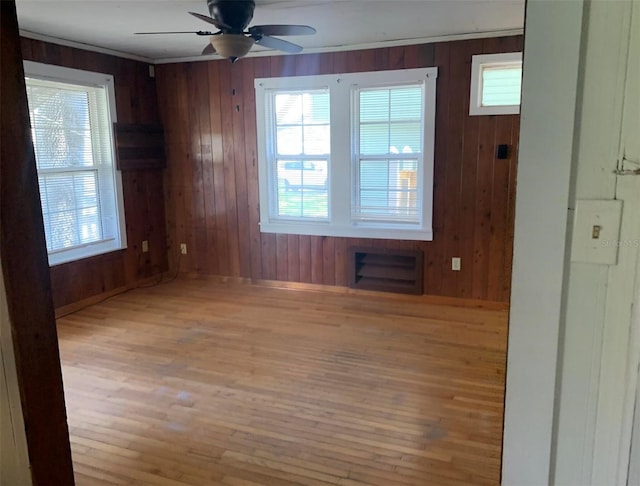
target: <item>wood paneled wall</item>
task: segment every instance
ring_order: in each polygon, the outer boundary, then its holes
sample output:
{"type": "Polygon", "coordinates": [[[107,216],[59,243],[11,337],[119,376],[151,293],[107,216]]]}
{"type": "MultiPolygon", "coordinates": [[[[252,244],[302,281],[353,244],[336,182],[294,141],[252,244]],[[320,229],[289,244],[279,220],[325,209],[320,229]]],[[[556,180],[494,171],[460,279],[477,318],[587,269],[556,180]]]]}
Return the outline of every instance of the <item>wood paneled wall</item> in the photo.
{"type": "MultiPolygon", "coordinates": [[[[164,203],[163,170],[137,170],[122,173],[128,249],[51,267],[54,304],[56,308],[129,285],[167,269],[167,257],[164,203]],[[145,240],[149,240],[149,253],[142,253],[141,243],[145,240]]],[[[159,122],[156,100],[155,79],[150,78],[147,64],[126,59],[28,39],[22,38],[23,59],[27,60],[114,75],[118,121],[124,123],[155,124],[159,122]]]]}
{"type": "Polygon", "coordinates": [[[168,64],[157,66],[158,105],[166,136],[168,165],[165,189],[170,266],[184,271],[248,278],[347,286],[347,248],[352,245],[405,249],[422,249],[425,255],[424,288],[426,294],[507,302],[509,295],[513,232],[516,159],[520,116],[468,116],[471,58],[475,54],[520,51],[522,47],[522,37],[507,37],[322,54],[249,58],[232,65],[225,61],[168,64]],[[430,242],[355,239],[260,233],[257,167],[254,78],[371,71],[438,66],[435,174],[434,240],[430,242]],[[510,144],[510,159],[501,161],[495,158],[497,144],[510,144]],[[462,258],[462,272],[451,272],[451,259],[454,255],[462,258]],[[187,242],[189,254],[179,256],[180,242],[187,242]]]}

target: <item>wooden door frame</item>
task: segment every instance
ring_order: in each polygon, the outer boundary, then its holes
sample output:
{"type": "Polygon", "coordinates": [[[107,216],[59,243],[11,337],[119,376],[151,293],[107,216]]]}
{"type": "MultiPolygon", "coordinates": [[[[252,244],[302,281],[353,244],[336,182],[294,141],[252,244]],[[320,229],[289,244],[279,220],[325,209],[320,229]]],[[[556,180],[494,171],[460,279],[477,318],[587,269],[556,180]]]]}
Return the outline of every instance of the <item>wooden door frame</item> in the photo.
{"type": "Polygon", "coordinates": [[[10,325],[23,413],[32,481],[34,485],[73,485],[74,482],[56,328],[34,150],[32,142],[15,0],[0,2],[0,81],[2,88],[2,109],[0,115],[0,255],[7,297],[10,325]]]}

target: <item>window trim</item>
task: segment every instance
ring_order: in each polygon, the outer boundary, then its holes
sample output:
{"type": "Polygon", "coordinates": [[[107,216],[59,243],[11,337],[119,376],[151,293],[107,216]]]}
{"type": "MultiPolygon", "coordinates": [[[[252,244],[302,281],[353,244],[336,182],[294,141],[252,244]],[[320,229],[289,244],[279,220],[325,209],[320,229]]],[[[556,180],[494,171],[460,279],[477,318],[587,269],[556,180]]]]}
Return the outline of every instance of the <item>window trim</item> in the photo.
{"type": "Polygon", "coordinates": [[[428,241],[433,240],[433,207],[435,136],[436,89],[438,67],[342,74],[255,79],[258,162],[258,176],[260,208],[260,230],[264,233],[273,233],[340,237],[373,238],[428,241]],[[424,132],[423,161],[421,170],[422,198],[422,215],[420,225],[386,222],[352,221],[353,167],[354,148],[353,123],[353,86],[364,88],[401,85],[422,80],[425,86],[423,128],[424,132]],[[293,91],[323,89],[330,90],[331,150],[329,157],[328,178],[329,182],[328,193],[328,221],[290,221],[272,217],[273,202],[272,177],[267,154],[272,142],[267,135],[267,128],[272,122],[269,118],[268,91],[293,91]]]}
{"type": "Polygon", "coordinates": [[[471,72],[471,82],[470,91],[469,116],[486,115],[497,115],[520,114],[520,104],[515,105],[487,106],[482,106],[482,70],[487,65],[492,65],[522,63],[522,52],[514,52],[510,53],[505,53],[478,55],[472,55],[471,72]]]}
{"type": "Polygon", "coordinates": [[[112,168],[115,196],[114,194],[116,217],[118,222],[116,235],[100,241],[81,245],[66,249],[59,249],[48,252],[49,265],[54,266],[120,250],[127,249],[126,227],[122,179],[121,171],[117,169],[115,143],[112,126],[117,120],[114,77],[112,75],[52,65],[30,61],[23,61],[25,78],[35,78],[43,80],[93,87],[103,87],[106,93],[110,128],[109,133],[112,156],[112,168]]]}

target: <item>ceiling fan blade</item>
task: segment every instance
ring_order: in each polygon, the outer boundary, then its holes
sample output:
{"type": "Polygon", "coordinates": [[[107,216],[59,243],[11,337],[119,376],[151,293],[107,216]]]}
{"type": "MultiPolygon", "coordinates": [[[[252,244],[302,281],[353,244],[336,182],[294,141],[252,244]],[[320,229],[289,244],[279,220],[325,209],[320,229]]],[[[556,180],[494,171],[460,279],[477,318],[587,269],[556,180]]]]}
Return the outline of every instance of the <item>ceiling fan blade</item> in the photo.
{"type": "Polygon", "coordinates": [[[157,32],[138,32],[133,35],[147,35],[168,34],[195,34],[201,36],[207,36],[216,35],[216,33],[209,31],[161,31],[157,32]]]}
{"type": "Polygon", "coordinates": [[[302,46],[284,40],[269,36],[265,35],[251,35],[255,40],[256,44],[269,48],[291,53],[298,53],[303,50],[302,46]]]}
{"type": "Polygon", "coordinates": [[[277,36],[288,35],[311,35],[316,34],[316,29],[312,27],[304,25],[257,25],[249,28],[249,33],[253,34],[254,33],[270,36],[277,35],[277,36]]]}
{"type": "Polygon", "coordinates": [[[191,15],[197,18],[213,25],[222,30],[231,30],[233,29],[229,26],[219,21],[208,16],[193,12],[189,12],[191,15]]]}
{"type": "Polygon", "coordinates": [[[203,50],[201,54],[204,55],[211,55],[216,53],[216,51],[212,44],[209,43],[203,50]]]}

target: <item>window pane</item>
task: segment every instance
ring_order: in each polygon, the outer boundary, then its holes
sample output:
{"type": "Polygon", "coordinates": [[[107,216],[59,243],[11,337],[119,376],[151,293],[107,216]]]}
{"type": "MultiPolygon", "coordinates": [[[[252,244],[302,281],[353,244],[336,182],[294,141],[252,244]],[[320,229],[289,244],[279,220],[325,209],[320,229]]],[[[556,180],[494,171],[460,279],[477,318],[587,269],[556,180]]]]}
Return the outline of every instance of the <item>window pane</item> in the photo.
{"type": "Polygon", "coordinates": [[[71,211],[65,211],[53,212],[49,214],[49,221],[50,233],[46,235],[48,251],[77,246],[79,243],[77,236],[76,213],[71,211]]]}
{"type": "Polygon", "coordinates": [[[301,155],[303,147],[302,128],[301,126],[292,126],[294,127],[277,128],[277,153],[280,155],[301,155]]]}
{"type": "Polygon", "coordinates": [[[359,94],[360,98],[360,153],[364,155],[378,155],[408,153],[421,153],[423,136],[422,119],[424,109],[422,96],[423,86],[418,85],[384,89],[361,90],[359,94]]]}
{"type": "Polygon", "coordinates": [[[327,160],[278,161],[277,168],[278,190],[278,217],[325,219],[328,219],[328,194],[327,183],[328,165],[327,160]]]}
{"type": "Polygon", "coordinates": [[[422,153],[422,127],[420,123],[397,123],[390,126],[390,153],[422,153]]]}
{"type": "Polygon", "coordinates": [[[521,83],[522,69],[520,64],[519,66],[507,67],[503,66],[499,67],[485,67],[482,71],[482,106],[504,106],[519,105],[521,97],[521,83]]]}
{"type": "Polygon", "coordinates": [[[328,155],[330,152],[330,125],[312,125],[304,127],[304,153],[308,155],[328,155]]]}
{"type": "Polygon", "coordinates": [[[92,166],[94,162],[91,139],[89,100],[87,92],[39,86],[28,86],[31,124],[37,163],[39,168],[59,168],[85,166],[92,166]]]}
{"type": "Polygon", "coordinates": [[[49,251],[95,242],[103,239],[103,232],[99,209],[99,195],[97,185],[97,171],[83,171],[55,174],[41,175],[39,179],[41,193],[43,213],[45,221],[45,234],[49,251]]]}
{"type": "Polygon", "coordinates": [[[364,90],[360,91],[360,122],[362,123],[366,122],[385,121],[389,121],[389,90],[383,90],[378,89],[374,90],[364,90]]]}
{"type": "Polygon", "coordinates": [[[422,114],[422,88],[419,86],[400,88],[390,90],[390,120],[421,120],[422,114]]]}
{"type": "Polygon", "coordinates": [[[389,144],[389,140],[390,132],[388,124],[364,124],[360,126],[360,153],[370,155],[383,155],[388,154],[390,149],[389,144]]]}
{"type": "Polygon", "coordinates": [[[302,123],[302,96],[299,94],[278,94],[275,96],[276,116],[276,121],[277,125],[290,124],[298,124],[302,123]]]}
{"type": "Polygon", "coordinates": [[[305,124],[329,124],[330,109],[329,108],[329,92],[312,92],[302,94],[303,106],[303,120],[305,124]]]}
{"type": "Polygon", "coordinates": [[[400,161],[396,160],[361,160],[359,164],[359,178],[358,201],[354,208],[354,217],[365,220],[369,219],[376,220],[410,222],[419,222],[420,204],[417,185],[418,163],[416,159],[400,161]]]}

